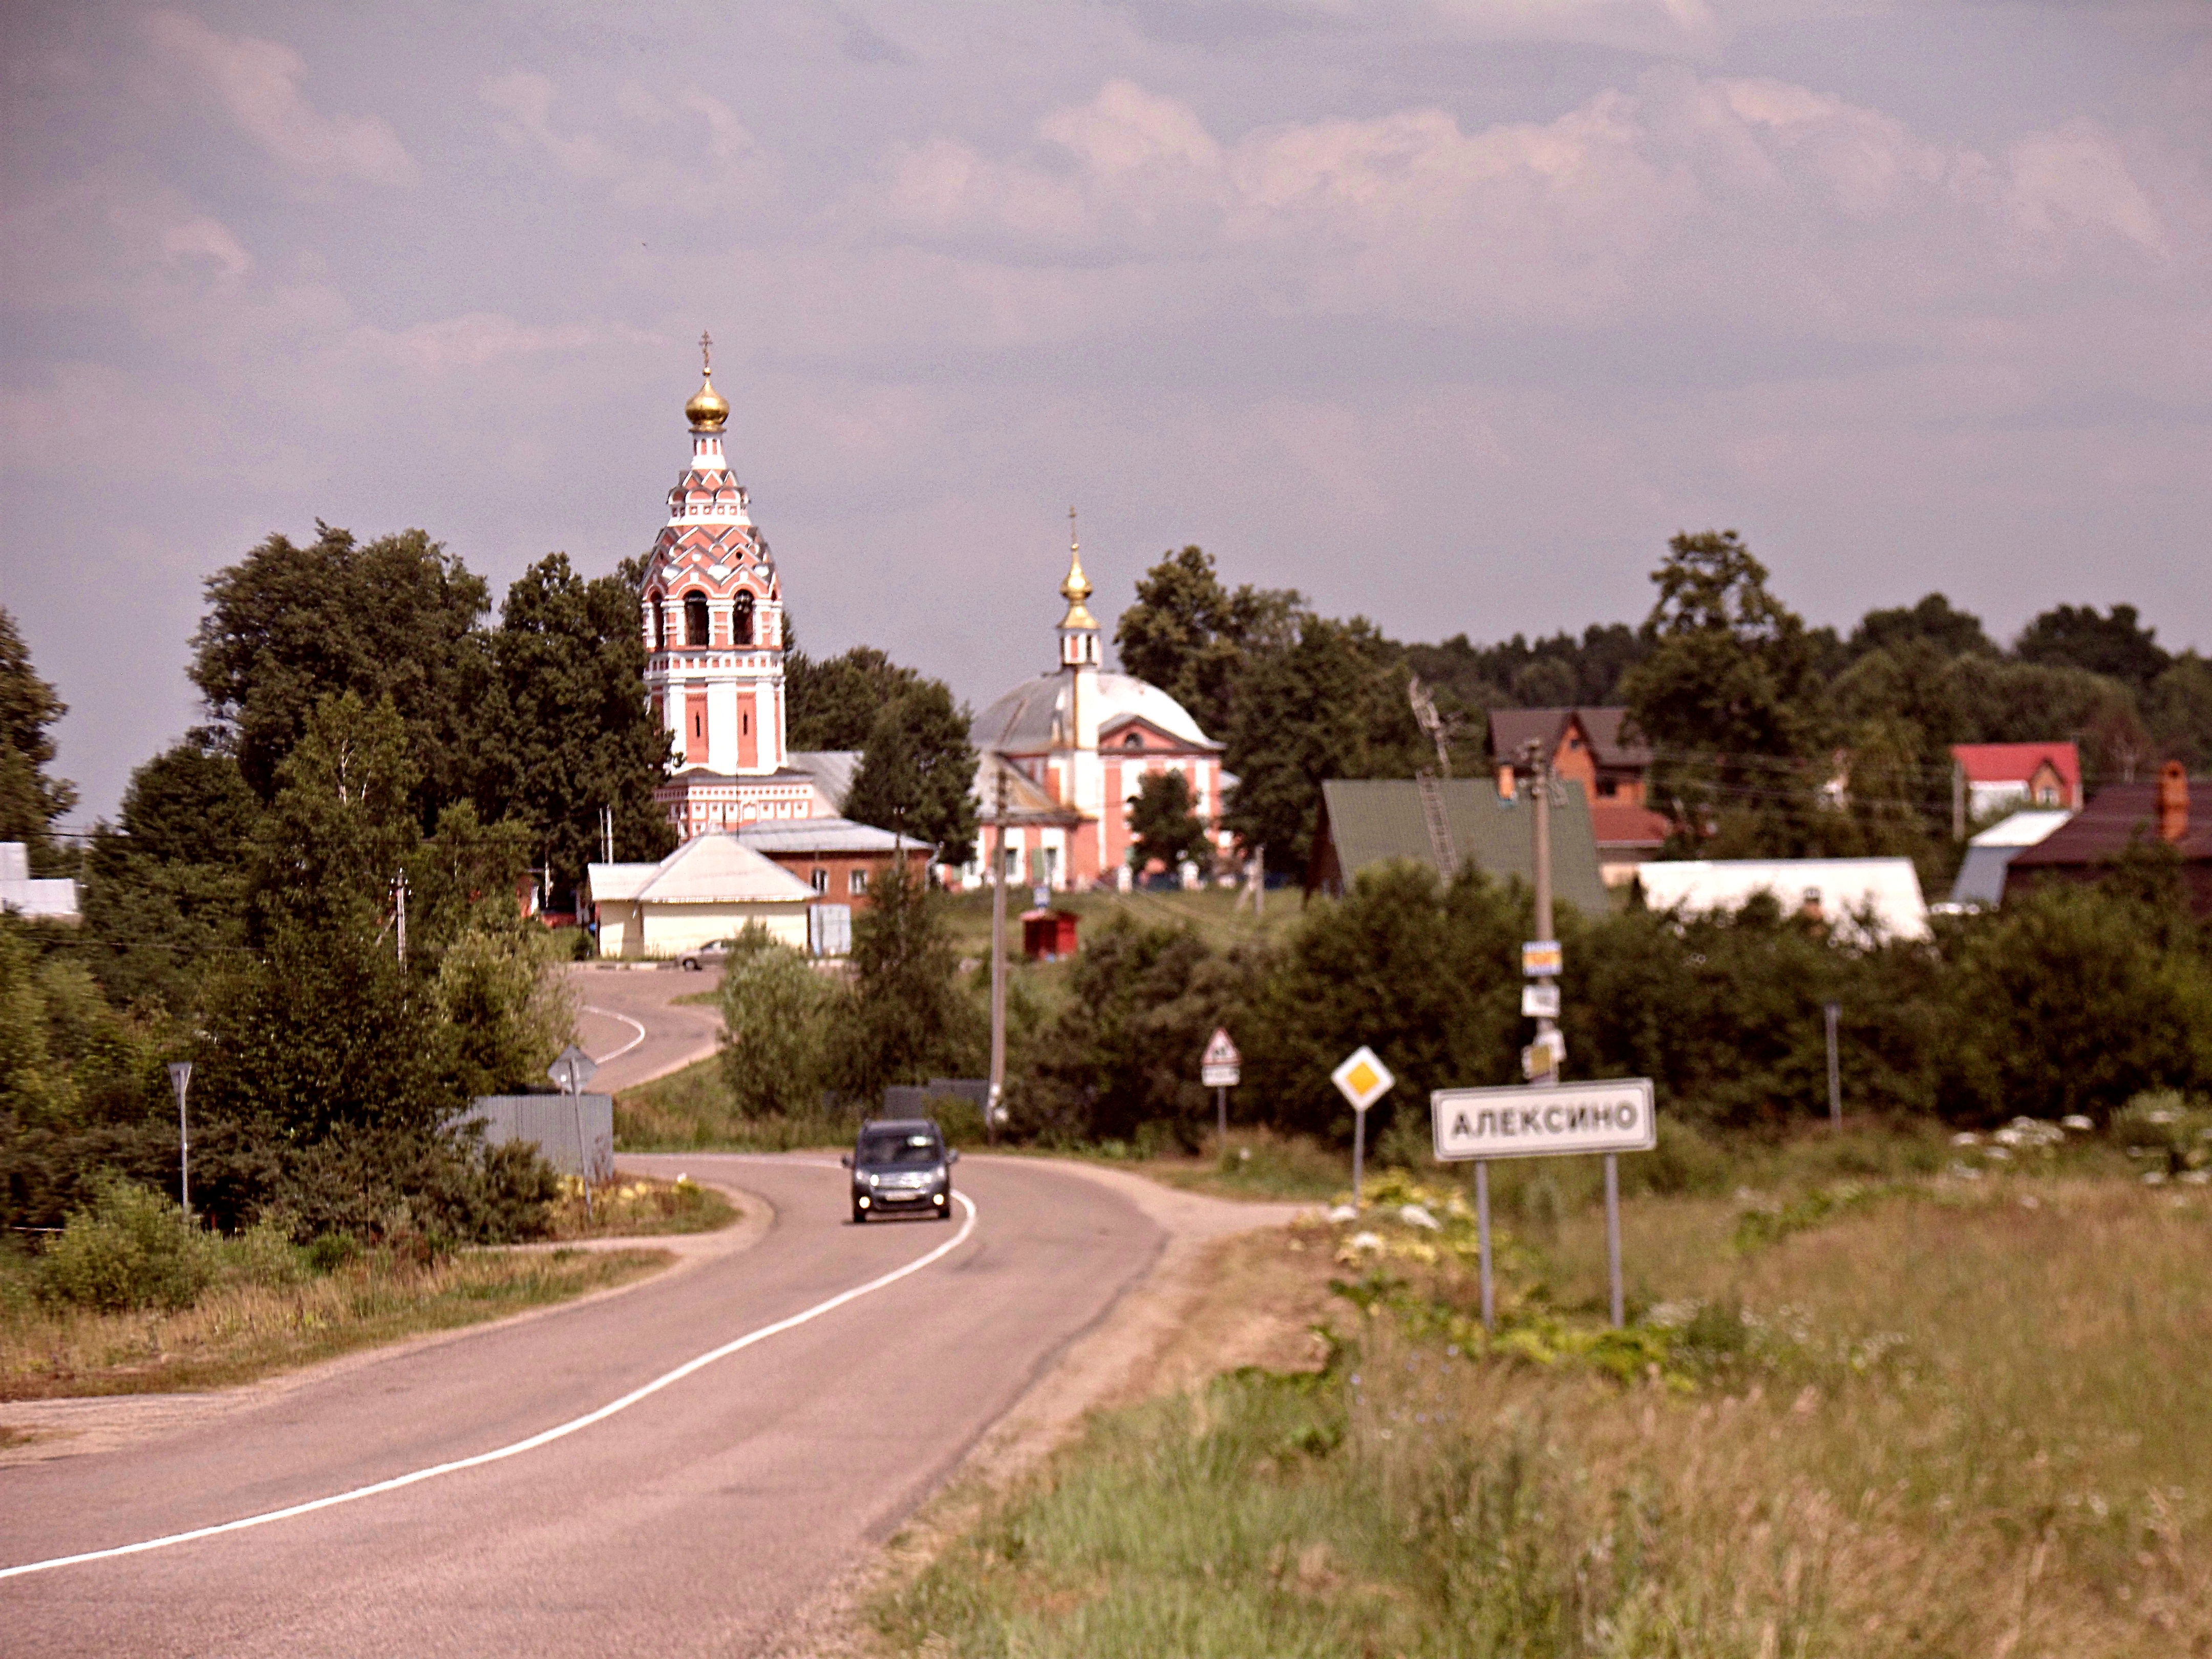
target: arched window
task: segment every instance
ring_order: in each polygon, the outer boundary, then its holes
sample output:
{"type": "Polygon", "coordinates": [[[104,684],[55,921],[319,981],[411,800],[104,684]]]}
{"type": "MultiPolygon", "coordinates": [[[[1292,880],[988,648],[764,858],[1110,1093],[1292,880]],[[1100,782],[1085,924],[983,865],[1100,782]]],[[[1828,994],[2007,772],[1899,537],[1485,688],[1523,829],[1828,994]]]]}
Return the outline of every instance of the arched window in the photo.
{"type": "Polygon", "coordinates": [[[740,592],[733,604],[732,620],[732,635],[733,645],[743,646],[753,644],[755,636],[754,616],[756,601],[750,592],[740,592]]]}
{"type": "Polygon", "coordinates": [[[708,602],[704,595],[695,592],[686,596],[684,601],[685,641],[686,647],[707,647],[710,644],[708,602]]]}
{"type": "Polygon", "coordinates": [[[1144,739],[1139,732],[1132,731],[1122,740],[1124,749],[1132,750],[1141,750],[1144,746],[1144,739]]]}
{"type": "Polygon", "coordinates": [[[648,595],[647,602],[651,609],[653,651],[659,652],[666,650],[666,618],[661,594],[655,592],[648,595]]]}

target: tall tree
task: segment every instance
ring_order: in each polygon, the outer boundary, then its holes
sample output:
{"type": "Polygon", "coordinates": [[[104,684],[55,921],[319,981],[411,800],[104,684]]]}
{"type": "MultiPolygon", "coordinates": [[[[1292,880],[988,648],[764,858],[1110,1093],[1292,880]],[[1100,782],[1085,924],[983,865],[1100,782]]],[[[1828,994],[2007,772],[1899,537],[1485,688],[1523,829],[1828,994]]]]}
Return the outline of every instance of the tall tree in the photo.
{"type": "Polygon", "coordinates": [[[49,729],[67,710],[52,685],[37,674],[13,614],[0,606],[0,840],[26,842],[34,869],[43,872],[58,861],[52,826],[76,803],[77,793],[71,783],[49,776],[46,770],[57,753],[49,729]]]}
{"type": "Polygon", "coordinates": [[[2122,604],[2100,617],[2094,606],[2059,605],[2034,617],[2015,641],[2015,654],[2027,662],[2084,669],[2121,681],[2140,695],[2173,660],[2155,641],[2155,629],[2141,627],[2136,606],[2122,604]]]}
{"type": "Polygon", "coordinates": [[[878,648],[864,645],[854,647],[839,656],[817,662],[795,649],[786,650],[787,741],[794,751],[862,750],[881,711],[924,684],[919,672],[896,664],[878,648]]]}
{"type": "Polygon", "coordinates": [[[854,921],[852,990],[840,1011],[833,1048],[843,1091],[850,1097],[872,1101],[889,1085],[927,1082],[933,1076],[955,1074],[979,1061],[988,1024],[983,1014],[958,983],[958,958],[940,912],[944,902],[902,863],[896,860],[872,890],[870,907],[854,921]]]}
{"type": "Polygon", "coordinates": [[[845,816],[859,822],[898,831],[934,846],[941,862],[963,866],[974,854],[977,816],[973,788],[977,755],[969,739],[969,714],[954,705],[949,689],[937,680],[922,680],[881,708],[873,720],[845,805],[845,816]]]}
{"type": "Polygon", "coordinates": [[[86,860],[82,900],[91,968],[118,1004],[149,1000],[176,1015],[185,1012],[203,971],[222,953],[243,945],[247,858],[260,805],[244,781],[234,757],[216,749],[209,732],[195,733],[135,769],[114,826],[99,826],[86,860]]]}
{"type": "Polygon", "coordinates": [[[1122,611],[1114,635],[1122,670],[1169,693],[1185,707],[1210,736],[1223,738],[1232,723],[1241,677],[1254,651],[1287,647],[1304,600],[1297,592],[1241,586],[1232,593],[1220,582],[1212,558],[1195,544],[1164,556],[1136,584],[1137,602],[1122,611]]]}
{"type": "Polygon", "coordinates": [[[1322,783],[1328,779],[1409,775],[1433,753],[1415,723],[1407,696],[1407,668],[1402,650],[1363,617],[1343,622],[1308,614],[1299,617],[1295,637],[1286,647],[1255,653],[1243,672],[1224,763],[1239,779],[1224,811],[1223,823],[1248,848],[1265,847],[1268,868],[1288,872],[1304,870],[1316,824],[1322,783]]]}
{"type": "Polygon", "coordinates": [[[1766,571],[1734,531],[1674,535],[1668,555],[1651,576],[1660,595],[1644,626],[1652,653],[1626,677],[1621,689],[1635,726],[1658,753],[1647,789],[1656,805],[1683,804],[1693,834],[1723,817],[1733,819],[1729,845],[1778,854],[1796,854],[1812,832],[1830,739],[1818,674],[1820,650],[1800,618],[1768,590],[1766,571]]]}
{"type": "Polygon", "coordinates": [[[478,718],[472,796],[483,821],[512,820],[524,832],[531,856],[547,858],[556,888],[580,884],[586,865],[604,856],[601,810],[612,808],[615,858],[626,860],[655,860],[673,848],[676,835],[652,794],[665,774],[670,740],[653,720],[643,690],[644,653],[635,586],[621,573],[587,580],[574,571],[565,553],[554,553],[534,563],[510,586],[489,644],[494,681],[478,718]]]}
{"type": "Polygon", "coordinates": [[[1180,772],[1163,771],[1145,775],[1129,806],[1129,827],[1133,839],[1128,857],[1133,871],[1141,876],[1154,862],[1172,875],[1186,860],[1203,872],[1210,868],[1214,850],[1204,825],[1193,809],[1193,799],[1188,781],[1180,772]]]}
{"type": "Polygon", "coordinates": [[[489,686],[489,665],[477,623],[489,604],[486,584],[418,529],[362,544],[348,531],[319,523],[317,540],[302,548],[276,534],[207,582],[210,610],[195,636],[191,678],[231,734],[246,781],[264,801],[277,792],[279,767],[304,732],[319,698],[350,690],[370,705],[388,696],[404,726],[406,746],[416,758],[417,818],[427,827],[440,804],[467,797],[474,769],[475,719],[489,686]]]}

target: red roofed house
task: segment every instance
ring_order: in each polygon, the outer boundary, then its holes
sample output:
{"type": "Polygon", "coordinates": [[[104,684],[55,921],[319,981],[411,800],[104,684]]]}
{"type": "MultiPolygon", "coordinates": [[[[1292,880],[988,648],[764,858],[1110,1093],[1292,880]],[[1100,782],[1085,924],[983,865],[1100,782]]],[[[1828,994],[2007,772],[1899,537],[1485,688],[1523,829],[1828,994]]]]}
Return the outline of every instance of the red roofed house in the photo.
{"type": "Polygon", "coordinates": [[[2006,866],[2004,896],[2008,900],[2030,888],[2053,881],[2093,882],[2110,872],[2112,860],[2137,842],[2165,844],[2178,852],[2192,911],[2200,915],[2212,915],[2212,815],[2192,824],[2189,781],[2180,762],[2168,761],[2154,783],[2107,785],[2079,813],[2039,843],[2021,849],[2006,866]]]}
{"type": "Polygon", "coordinates": [[[1498,709],[1489,715],[1489,735],[1500,794],[1510,799],[1516,792],[1518,778],[1527,772],[1522,751],[1532,739],[1550,757],[1554,775],[1580,782],[1589,810],[1602,880],[1610,887],[1632,880],[1638,865],[1656,854],[1672,827],[1666,817],[1645,805],[1644,778],[1653,757],[1648,747],[1623,739],[1624,707],[1498,709]]]}
{"type": "Polygon", "coordinates": [[[1964,776],[1968,814],[1978,820],[2011,805],[2080,810],[2083,805],[2081,764],[2076,744],[2060,742],[1954,744],[1951,749],[1954,763],[1964,776]]]}

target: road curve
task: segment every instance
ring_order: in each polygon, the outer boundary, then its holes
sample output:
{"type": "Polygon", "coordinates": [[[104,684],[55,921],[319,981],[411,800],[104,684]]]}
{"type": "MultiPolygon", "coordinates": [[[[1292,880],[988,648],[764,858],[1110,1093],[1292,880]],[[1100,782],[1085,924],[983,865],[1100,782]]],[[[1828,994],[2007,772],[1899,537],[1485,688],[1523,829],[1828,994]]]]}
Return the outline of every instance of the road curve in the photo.
{"type": "MultiPolygon", "coordinates": [[[[0,1629],[10,1656],[121,1651],[137,1655],[753,1653],[772,1649],[789,1616],[896,1525],[1046,1365],[1146,1271],[1164,1241],[1160,1229],[1112,1188],[1033,1161],[969,1158],[958,1172],[979,1212],[973,1238],[940,1261],[684,1377],[617,1414],[520,1455],[259,1528],[0,1581],[0,1629]]],[[[823,1158],[696,1155],[684,1167],[766,1198],[776,1220],[758,1245],[605,1300],[358,1364],[254,1407],[109,1452],[0,1469],[0,1566],[105,1549],[290,1506],[508,1445],[598,1409],[688,1360],[913,1261],[955,1233],[935,1221],[849,1224],[842,1171],[823,1158]]]]}
{"type": "Polygon", "coordinates": [[[580,1043],[601,1064],[590,1085],[596,1091],[611,1092],[637,1085],[714,1054],[721,1030],[720,1011],[711,1005],[680,1005],[674,999],[714,989],[720,983],[720,969],[694,974],[672,968],[640,969],[596,964],[580,964],[568,969],[568,981],[578,999],[580,1043]]]}

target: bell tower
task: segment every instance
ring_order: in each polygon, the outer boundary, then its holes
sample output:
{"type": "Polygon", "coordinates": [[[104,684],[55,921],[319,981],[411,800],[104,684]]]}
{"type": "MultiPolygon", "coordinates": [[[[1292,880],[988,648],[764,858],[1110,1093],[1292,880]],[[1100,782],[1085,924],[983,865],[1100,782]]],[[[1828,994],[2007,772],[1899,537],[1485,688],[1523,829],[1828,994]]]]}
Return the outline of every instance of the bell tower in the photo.
{"type": "Polygon", "coordinates": [[[690,463],[667,496],[667,517],[650,553],[641,591],[641,615],[647,656],[646,690],[657,719],[672,738],[672,776],[655,792],[683,837],[759,818],[808,816],[812,796],[804,775],[787,771],[783,611],[780,576],[765,538],[750,518],[748,490],[734,478],[723,449],[730,405],[712,385],[711,337],[702,335],[702,385],[684,406],[691,439],[690,463]]]}

